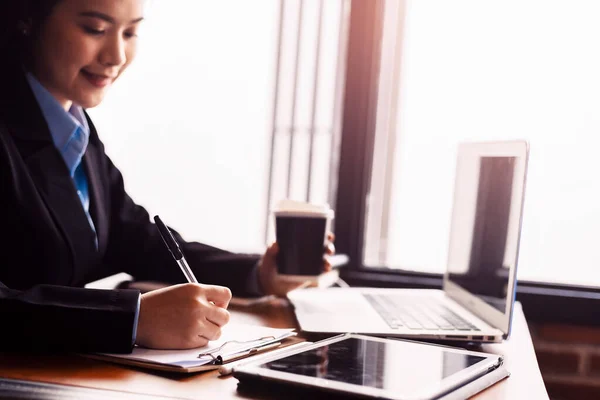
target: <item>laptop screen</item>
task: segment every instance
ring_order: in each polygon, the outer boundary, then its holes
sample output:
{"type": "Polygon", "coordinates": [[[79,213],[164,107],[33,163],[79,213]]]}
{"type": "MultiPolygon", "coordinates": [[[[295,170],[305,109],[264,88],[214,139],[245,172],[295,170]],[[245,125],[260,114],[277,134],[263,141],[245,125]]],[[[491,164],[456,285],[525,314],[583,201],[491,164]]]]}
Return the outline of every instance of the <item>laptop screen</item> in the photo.
{"type": "Polygon", "coordinates": [[[513,300],[513,288],[511,275],[516,273],[516,269],[521,213],[525,178],[525,158],[514,154],[506,155],[485,155],[465,148],[459,154],[456,173],[454,206],[448,260],[447,280],[462,288],[502,313],[507,311],[507,302],[513,300]]]}

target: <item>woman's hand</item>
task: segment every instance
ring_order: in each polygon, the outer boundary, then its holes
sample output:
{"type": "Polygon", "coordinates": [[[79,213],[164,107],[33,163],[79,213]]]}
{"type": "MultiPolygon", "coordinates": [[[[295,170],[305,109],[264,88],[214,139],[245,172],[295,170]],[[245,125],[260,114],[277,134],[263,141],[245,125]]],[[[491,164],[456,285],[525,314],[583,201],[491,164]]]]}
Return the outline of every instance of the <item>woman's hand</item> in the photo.
{"type": "Polygon", "coordinates": [[[200,347],[206,345],[209,340],[217,340],[221,334],[221,327],[228,323],[230,316],[226,309],[231,299],[231,292],[227,287],[198,284],[180,284],[142,294],[138,323],[136,343],[141,346],[159,349],[184,349],[200,347]]]}
{"type": "MultiPolygon", "coordinates": [[[[281,297],[285,297],[288,292],[306,283],[304,282],[298,282],[297,277],[291,278],[285,275],[279,275],[277,268],[277,261],[278,245],[275,241],[267,249],[260,262],[258,270],[258,277],[261,287],[266,294],[272,294],[281,297]]],[[[335,237],[333,233],[327,234],[327,241],[325,247],[325,254],[330,255],[335,254],[335,250],[334,241],[335,237]]],[[[323,272],[331,271],[331,265],[325,257],[323,259],[323,272]]]]}

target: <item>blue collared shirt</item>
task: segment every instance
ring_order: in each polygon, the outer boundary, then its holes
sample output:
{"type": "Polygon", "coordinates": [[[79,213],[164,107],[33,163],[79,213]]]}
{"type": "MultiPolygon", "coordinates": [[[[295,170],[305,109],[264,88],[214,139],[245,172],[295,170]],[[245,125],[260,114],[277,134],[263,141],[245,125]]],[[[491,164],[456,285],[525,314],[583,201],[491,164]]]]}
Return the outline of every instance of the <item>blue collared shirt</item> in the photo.
{"type": "MultiPolygon", "coordinates": [[[[81,161],[88,145],[90,134],[90,129],[82,109],[80,106],[73,104],[67,113],[63,107],[56,99],[31,73],[27,73],[26,77],[47,123],[55,146],[60,152],[74,181],[77,192],[91,227],[95,231],[95,227],[89,211],[90,202],[87,177],[81,161]]],[[[140,305],[140,298],[138,298],[138,304],[133,327],[133,343],[135,343],[140,305]]]]}

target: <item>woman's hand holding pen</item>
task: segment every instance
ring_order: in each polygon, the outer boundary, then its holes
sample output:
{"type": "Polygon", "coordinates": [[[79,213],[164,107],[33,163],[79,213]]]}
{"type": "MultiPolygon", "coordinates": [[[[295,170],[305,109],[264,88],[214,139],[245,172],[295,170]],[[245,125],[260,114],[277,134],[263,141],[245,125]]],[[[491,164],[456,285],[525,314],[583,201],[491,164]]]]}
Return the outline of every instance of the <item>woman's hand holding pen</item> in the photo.
{"type": "Polygon", "coordinates": [[[151,348],[170,349],[183,349],[200,347],[206,345],[209,340],[217,340],[221,334],[221,328],[229,321],[230,315],[226,309],[231,299],[231,292],[227,287],[189,283],[171,286],[142,294],[139,316],[136,341],[138,345],[151,348]]]}
{"type": "MultiPolygon", "coordinates": [[[[278,246],[276,242],[268,247],[260,262],[258,269],[258,277],[262,290],[267,294],[272,294],[281,297],[285,297],[288,292],[303,284],[294,279],[290,279],[284,275],[279,275],[277,268],[277,260],[278,246]]],[[[325,254],[330,255],[335,255],[335,250],[334,241],[335,237],[333,233],[327,234],[327,242],[325,246],[325,254]]],[[[331,271],[331,266],[325,257],[323,259],[323,272],[331,271]]]]}

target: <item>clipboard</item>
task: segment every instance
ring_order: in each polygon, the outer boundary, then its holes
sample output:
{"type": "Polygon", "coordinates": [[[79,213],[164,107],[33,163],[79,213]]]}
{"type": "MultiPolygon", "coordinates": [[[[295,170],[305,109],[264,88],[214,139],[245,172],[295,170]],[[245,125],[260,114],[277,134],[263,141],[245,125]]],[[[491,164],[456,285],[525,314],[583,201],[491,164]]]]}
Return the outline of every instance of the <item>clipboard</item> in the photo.
{"type": "Polygon", "coordinates": [[[106,353],[85,353],[80,355],[89,358],[148,369],[181,373],[192,373],[218,369],[222,365],[276,349],[285,347],[300,341],[292,339],[298,334],[292,329],[280,329],[244,324],[228,324],[223,328],[221,338],[216,341],[212,341],[206,346],[194,349],[176,350],[159,350],[142,348],[137,345],[130,354],[106,353]]]}

